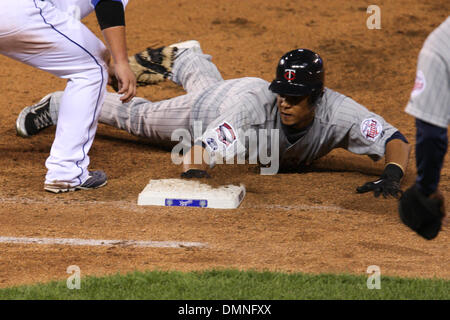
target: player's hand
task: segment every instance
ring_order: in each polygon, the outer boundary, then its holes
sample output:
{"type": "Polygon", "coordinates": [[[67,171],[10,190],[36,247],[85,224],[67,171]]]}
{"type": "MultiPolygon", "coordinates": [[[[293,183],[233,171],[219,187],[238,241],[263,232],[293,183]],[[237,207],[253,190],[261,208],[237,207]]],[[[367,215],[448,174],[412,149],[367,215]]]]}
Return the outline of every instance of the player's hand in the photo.
{"type": "Polygon", "coordinates": [[[118,82],[118,89],[119,89],[118,93],[123,94],[120,100],[124,103],[129,102],[136,94],[136,80],[135,75],[130,68],[128,62],[121,63],[116,63],[114,66],[114,70],[115,76],[118,82]]]}
{"type": "Polygon", "coordinates": [[[368,192],[373,191],[375,197],[379,197],[382,194],[385,199],[389,196],[399,199],[403,191],[400,188],[400,182],[389,179],[381,178],[375,181],[369,182],[357,188],[357,193],[364,193],[368,192]]]}
{"type": "Polygon", "coordinates": [[[207,172],[209,165],[205,161],[205,157],[209,162],[209,156],[207,152],[203,146],[199,145],[194,145],[186,154],[183,159],[183,172],[181,175],[182,178],[211,178],[207,172]]]}
{"type": "Polygon", "coordinates": [[[181,178],[191,179],[192,178],[211,178],[207,171],[198,169],[189,169],[181,174],[181,178]]]}
{"type": "Polygon", "coordinates": [[[382,175],[378,180],[374,181],[368,182],[361,186],[355,190],[359,193],[364,193],[368,192],[373,191],[375,197],[379,197],[381,194],[385,198],[391,196],[397,199],[399,199],[403,193],[400,187],[400,181],[403,175],[403,171],[397,166],[393,164],[388,164],[385,169],[382,175]]]}

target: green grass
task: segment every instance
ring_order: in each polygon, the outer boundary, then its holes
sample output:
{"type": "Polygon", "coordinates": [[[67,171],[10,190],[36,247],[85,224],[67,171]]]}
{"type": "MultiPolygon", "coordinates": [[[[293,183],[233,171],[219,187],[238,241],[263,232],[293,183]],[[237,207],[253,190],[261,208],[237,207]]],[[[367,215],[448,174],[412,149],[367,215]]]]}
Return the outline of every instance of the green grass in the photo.
{"type": "Polygon", "coordinates": [[[156,271],[148,272],[136,272],[125,275],[116,275],[105,277],[82,277],[81,282],[81,288],[77,290],[68,290],[65,281],[0,289],[0,299],[137,299],[170,300],[255,300],[348,299],[442,299],[448,300],[450,296],[450,281],[436,279],[432,280],[424,279],[407,279],[387,277],[381,277],[381,289],[369,290],[366,285],[367,277],[363,276],[322,274],[324,275],[292,274],[248,271],[244,272],[233,270],[194,272],[189,273],[156,271]]]}

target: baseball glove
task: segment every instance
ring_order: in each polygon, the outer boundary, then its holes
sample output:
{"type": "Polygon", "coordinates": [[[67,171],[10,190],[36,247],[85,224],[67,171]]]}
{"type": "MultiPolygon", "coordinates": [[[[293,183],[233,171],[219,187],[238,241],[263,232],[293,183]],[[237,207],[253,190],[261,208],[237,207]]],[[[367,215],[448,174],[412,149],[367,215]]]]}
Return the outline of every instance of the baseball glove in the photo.
{"type": "MultiPolygon", "coordinates": [[[[134,72],[137,82],[137,86],[144,86],[161,82],[165,80],[171,74],[172,68],[176,53],[178,49],[174,47],[167,46],[154,49],[149,47],[145,50],[134,55],[128,58],[131,70],[134,72]]],[[[111,76],[109,82],[109,83],[115,91],[119,91],[118,82],[115,76],[111,76]]]]}
{"type": "Polygon", "coordinates": [[[436,237],[441,229],[442,221],[445,216],[444,197],[438,192],[428,197],[427,197],[419,191],[416,185],[414,185],[405,191],[399,201],[399,215],[402,222],[424,238],[430,240],[436,237]]]}

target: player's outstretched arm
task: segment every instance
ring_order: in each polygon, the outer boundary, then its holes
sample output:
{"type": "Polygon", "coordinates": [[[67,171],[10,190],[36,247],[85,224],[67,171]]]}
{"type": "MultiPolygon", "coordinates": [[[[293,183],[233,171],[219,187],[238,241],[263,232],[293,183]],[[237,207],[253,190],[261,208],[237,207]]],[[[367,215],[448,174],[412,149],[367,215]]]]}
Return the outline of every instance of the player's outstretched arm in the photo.
{"type": "Polygon", "coordinates": [[[390,164],[394,164],[398,166],[402,169],[403,174],[405,173],[408,163],[409,157],[411,150],[411,146],[406,142],[399,139],[394,139],[389,141],[386,145],[385,161],[386,165],[390,164]]]}
{"type": "Polygon", "coordinates": [[[210,161],[209,154],[203,146],[199,145],[194,145],[188,152],[184,157],[183,162],[183,171],[181,175],[182,178],[210,178],[210,177],[207,171],[210,167],[209,165],[210,161]]]}
{"type": "Polygon", "coordinates": [[[406,141],[402,135],[401,138],[396,138],[391,140],[386,143],[385,159],[386,163],[384,171],[378,180],[369,182],[357,188],[357,193],[364,193],[373,191],[376,198],[381,195],[385,198],[391,196],[398,199],[402,195],[402,191],[400,185],[401,180],[405,173],[408,163],[409,156],[411,149],[410,145],[406,141]]]}
{"type": "Polygon", "coordinates": [[[104,0],[100,0],[95,7],[97,18],[108,48],[113,58],[113,67],[114,73],[118,81],[119,93],[124,95],[120,98],[124,102],[129,102],[136,94],[136,81],[135,76],[130,67],[128,61],[125,31],[125,21],[123,4],[119,1],[104,0]]]}

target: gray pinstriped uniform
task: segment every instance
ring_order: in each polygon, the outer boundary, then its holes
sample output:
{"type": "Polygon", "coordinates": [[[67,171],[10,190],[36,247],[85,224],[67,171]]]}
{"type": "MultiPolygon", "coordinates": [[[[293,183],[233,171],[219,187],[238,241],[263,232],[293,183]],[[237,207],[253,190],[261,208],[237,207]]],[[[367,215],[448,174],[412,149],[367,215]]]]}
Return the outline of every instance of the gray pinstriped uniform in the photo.
{"type": "MultiPolygon", "coordinates": [[[[258,78],[243,78],[228,80],[223,80],[215,65],[210,61],[211,57],[202,53],[200,49],[188,49],[176,59],[173,68],[172,81],[183,86],[187,94],[174,98],[157,102],[153,102],[140,98],[134,98],[130,103],[122,104],[117,94],[108,92],[100,115],[99,122],[125,130],[135,135],[148,138],[151,142],[164,145],[173,145],[179,141],[171,142],[172,132],[176,129],[183,128],[190,131],[192,136],[194,121],[201,121],[203,134],[201,138],[204,142],[225,123],[229,124],[236,135],[236,140],[240,140],[239,133],[252,129],[281,129],[281,124],[276,103],[276,95],[268,90],[269,82],[258,78]]],[[[279,130],[280,168],[295,168],[307,164],[337,148],[344,148],[356,154],[365,154],[376,160],[384,156],[386,140],[397,130],[378,115],[371,112],[348,97],[326,88],[325,93],[317,107],[313,124],[301,139],[292,144],[288,140],[283,130],[279,130]]],[[[53,93],[49,110],[55,120],[59,101],[59,93],[53,93]]]]}
{"type": "Polygon", "coordinates": [[[427,122],[446,129],[450,121],[450,16],[445,21],[428,36],[420,52],[418,60],[416,80],[410,99],[405,111],[415,117],[427,122]]]}

